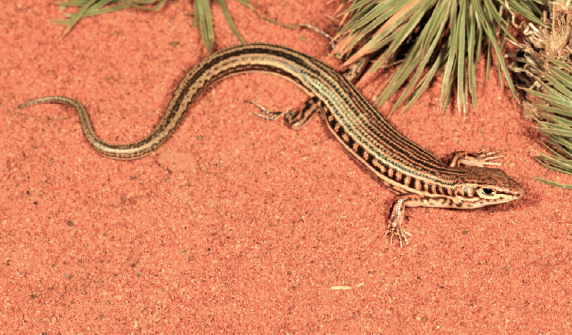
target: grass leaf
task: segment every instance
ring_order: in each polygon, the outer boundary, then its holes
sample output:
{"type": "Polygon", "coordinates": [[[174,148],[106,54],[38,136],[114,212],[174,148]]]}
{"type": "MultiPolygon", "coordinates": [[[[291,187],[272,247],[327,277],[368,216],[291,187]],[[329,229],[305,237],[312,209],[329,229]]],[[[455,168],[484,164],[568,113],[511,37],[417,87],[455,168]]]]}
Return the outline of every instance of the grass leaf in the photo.
{"type": "Polygon", "coordinates": [[[195,8],[194,25],[199,28],[203,41],[208,52],[211,53],[214,42],[215,37],[214,33],[214,29],[212,23],[212,17],[211,13],[209,0],[195,0],[195,8]]]}
{"type": "Polygon", "coordinates": [[[238,30],[235,25],[227,6],[226,5],[225,0],[218,0],[219,4],[220,4],[226,19],[229,24],[231,30],[237,37],[241,43],[242,44],[246,44],[246,43],[240,34],[238,30]]]}
{"type": "MultiPolygon", "coordinates": [[[[52,20],[53,23],[67,25],[59,39],[64,37],[82,18],[108,13],[129,8],[133,8],[151,11],[158,11],[165,4],[167,0],[73,0],[69,1],[58,2],[58,4],[64,8],[73,7],[80,7],[79,12],[64,14],[70,19],[64,20],[52,20]]],[[[209,53],[211,52],[215,39],[210,6],[210,0],[194,0],[194,26],[200,29],[202,39],[209,53]]],[[[246,43],[236,27],[226,4],[225,0],[217,0],[221,6],[222,10],[231,29],[242,44],[246,43]]],[[[250,0],[238,0],[242,5],[246,6],[256,12],[254,8],[250,5],[250,0]]],[[[286,26],[289,28],[297,29],[297,26],[286,26]]]]}

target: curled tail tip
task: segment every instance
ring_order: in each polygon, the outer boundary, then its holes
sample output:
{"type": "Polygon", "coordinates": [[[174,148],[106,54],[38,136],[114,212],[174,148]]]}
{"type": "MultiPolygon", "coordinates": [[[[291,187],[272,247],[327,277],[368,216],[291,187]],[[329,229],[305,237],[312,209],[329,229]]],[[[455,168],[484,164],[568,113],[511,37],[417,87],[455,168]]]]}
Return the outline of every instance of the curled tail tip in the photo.
{"type": "Polygon", "coordinates": [[[31,100],[19,105],[17,108],[20,109],[24,109],[33,105],[37,104],[41,102],[42,98],[38,99],[35,99],[31,100]]]}
{"type": "Polygon", "coordinates": [[[30,102],[26,102],[26,103],[21,104],[18,106],[16,107],[19,109],[24,109],[30,106],[30,102]]]}

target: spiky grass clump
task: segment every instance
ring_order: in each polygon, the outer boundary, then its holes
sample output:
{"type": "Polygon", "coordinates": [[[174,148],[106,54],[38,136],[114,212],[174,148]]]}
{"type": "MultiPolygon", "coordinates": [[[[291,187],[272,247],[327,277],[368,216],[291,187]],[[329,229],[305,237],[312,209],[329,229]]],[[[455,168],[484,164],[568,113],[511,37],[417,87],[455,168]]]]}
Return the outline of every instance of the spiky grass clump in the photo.
{"type": "Polygon", "coordinates": [[[475,68],[484,47],[487,60],[487,71],[490,66],[493,52],[496,57],[501,84],[505,79],[512,92],[517,95],[509,72],[503,60],[502,51],[506,39],[514,41],[514,37],[508,31],[509,20],[514,18],[512,13],[518,13],[532,22],[542,23],[537,19],[541,13],[534,0],[383,0],[349,0],[351,6],[343,12],[344,18],[351,17],[350,21],[344,25],[336,37],[337,44],[334,53],[352,55],[345,64],[349,64],[368,54],[382,53],[372,66],[372,71],[382,67],[388,67],[400,63],[396,71],[381,91],[376,101],[378,105],[385,103],[393,94],[409,80],[405,90],[398,99],[391,112],[404,104],[403,111],[407,110],[421,95],[435,76],[439,74],[443,74],[443,83],[441,95],[441,108],[443,112],[448,104],[453,91],[456,90],[458,110],[466,113],[468,95],[472,98],[473,108],[477,108],[475,68]],[[402,60],[395,61],[400,55],[404,55],[402,60]]]}
{"type": "MultiPolygon", "coordinates": [[[[571,175],[572,173],[572,69],[569,64],[553,59],[550,65],[550,72],[544,73],[544,78],[547,82],[539,81],[540,85],[539,90],[533,89],[524,89],[530,94],[540,99],[543,103],[534,104],[533,106],[539,109],[540,117],[535,120],[539,125],[539,131],[543,133],[547,138],[544,144],[552,155],[540,154],[534,158],[544,166],[555,171],[571,175]]],[[[572,185],[558,183],[540,178],[534,178],[550,185],[565,188],[572,189],[572,185]]]]}
{"type": "MultiPolygon", "coordinates": [[[[572,175],[572,62],[570,58],[572,50],[572,4],[568,1],[557,0],[552,3],[543,14],[543,26],[537,26],[530,23],[523,32],[527,37],[516,53],[515,60],[510,64],[510,68],[517,74],[517,80],[527,94],[523,102],[529,117],[537,122],[540,130],[546,137],[545,145],[551,154],[540,154],[534,158],[544,166],[555,171],[572,175]]],[[[540,178],[535,179],[553,186],[572,189],[572,185],[558,183],[540,178]]]]}

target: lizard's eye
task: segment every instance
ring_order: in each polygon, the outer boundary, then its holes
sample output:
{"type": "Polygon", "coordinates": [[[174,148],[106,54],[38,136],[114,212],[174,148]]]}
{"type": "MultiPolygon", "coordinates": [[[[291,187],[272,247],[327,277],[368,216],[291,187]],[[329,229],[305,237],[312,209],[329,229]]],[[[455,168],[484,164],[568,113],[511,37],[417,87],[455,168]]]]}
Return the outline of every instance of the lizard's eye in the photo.
{"type": "Polygon", "coordinates": [[[496,193],[493,189],[489,188],[480,188],[477,190],[478,196],[484,199],[495,199],[497,198],[496,193]]]}

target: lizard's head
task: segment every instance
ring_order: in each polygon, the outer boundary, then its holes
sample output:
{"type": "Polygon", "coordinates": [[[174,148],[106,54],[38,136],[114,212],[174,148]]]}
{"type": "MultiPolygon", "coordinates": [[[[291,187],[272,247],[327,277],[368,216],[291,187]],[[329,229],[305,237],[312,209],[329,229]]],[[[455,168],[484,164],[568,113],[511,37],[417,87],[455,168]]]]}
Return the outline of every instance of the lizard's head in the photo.
{"type": "Polygon", "coordinates": [[[470,208],[474,208],[497,204],[504,203],[516,200],[524,195],[524,189],[515,181],[511,178],[502,170],[489,168],[473,167],[470,171],[462,177],[461,184],[466,186],[462,189],[458,189],[455,193],[458,199],[462,201],[463,207],[470,208]]]}

